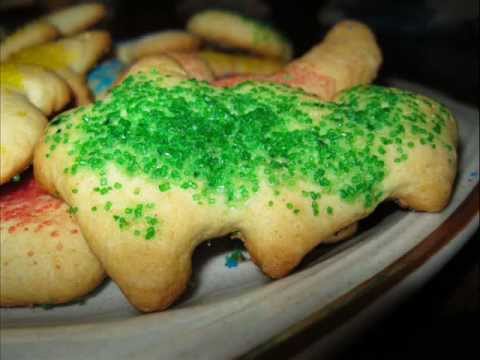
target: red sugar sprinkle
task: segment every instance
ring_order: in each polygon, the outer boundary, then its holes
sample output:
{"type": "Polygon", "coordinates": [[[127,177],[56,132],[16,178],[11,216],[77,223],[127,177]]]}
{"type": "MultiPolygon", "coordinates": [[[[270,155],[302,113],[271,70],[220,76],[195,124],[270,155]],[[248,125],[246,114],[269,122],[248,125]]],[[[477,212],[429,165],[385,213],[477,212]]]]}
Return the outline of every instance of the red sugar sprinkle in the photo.
{"type": "Polygon", "coordinates": [[[302,62],[294,62],[287,66],[284,70],[269,76],[261,75],[237,75],[224,77],[213,82],[214,85],[218,87],[230,87],[249,80],[279,83],[300,88],[310,93],[326,98],[330,98],[334,95],[336,88],[336,84],[334,79],[321,73],[310,65],[302,62]]]}
{"type": "MultiPolygon", "coordinates": [[[[41,188],[36,182],[31,175],[25,175],[20,183],[12,183],[2,187],[0,193],[0,223],[7,222],[9,223],[8,233],[13,233],[18,230],[22,230],[27,231],[32,224],[35,232],[41,231],[44,227],[57,225],[64,226],[62,222],[62,217],[58,218],[58,213],[54,214],[54,210],[59,209],[64,203],[60,200],[50,195],[41,188]]],[[[55,237],[60,235],[58,231],[51,231],[50,236],[55,237]]]]}

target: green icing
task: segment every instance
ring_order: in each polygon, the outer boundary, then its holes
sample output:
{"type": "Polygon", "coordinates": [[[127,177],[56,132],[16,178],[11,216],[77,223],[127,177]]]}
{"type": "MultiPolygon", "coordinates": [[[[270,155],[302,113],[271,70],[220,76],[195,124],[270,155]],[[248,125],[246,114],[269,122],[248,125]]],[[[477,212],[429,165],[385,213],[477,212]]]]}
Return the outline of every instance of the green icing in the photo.
{"type": "MultiPolygon", "coordinates": [[[[322,210],[333,215],[334,209],[330,207],[321,209],[318,202],[323,194],[337,194],[348,203],[359,202],[366,207],[373,207],[384,197],[382,183],[387,173],[384,158],[388,152],[395,152],[395,162],[406,161],[410,150],[416,146],[437,146],[449,113],[439,105],[406,92],[373,86],[355,87],[341,96],[338,103],[324,103],[297,90],[281,85],[247,82],[228,89],[214,88],[205,83],[192,80],[183,80],[171,85],[166,84],[169,79],[154,72],[129,76],[123,83],[112,91],[110,98],[97,102],[87,111],[80,109],[57,117],[53,122],[45,141],[50,144],[50,151],[55,151],[60,145],[67,146],[72,161],[66,172],[74,175],[80,171],[93,171],[99,174],[99,185],[92,190],[104,195],[112,191],[121,191],[123,184],[111,183],[105,174],[108,165],[113,165],[129,176],[141,176],[155,184],[160,192],[167,192],[174,188],[186,189],[192,193],[192,199],[200,204],[213,204],[221,197],[230,206],[237,206],[259,191],[262,183],[268,183],[278,196],[282,188],[297,189],[304,197],[311,198],[311,212],[317,217],[322,210]],[[435,108],[433,122],[426,117],[425,108],[435,108]],[[312,185],[310,189],[301,189],[298,185],[300,180],[312,185]],[[80,116],[80,121],[71,125],[72,115],[80,116]]],[[[114,217],[120,227],[131,222],[126,216],[115,213],[114,217]]],[[[152,224],[144,235],[148,239],[155,235],[156,228],[152,224]]],[[[284,205],[296,214],[300,211],[291,202],[284,205]]],[[[112,204],[108,202],[103,205],[105,211],[110,211],[112,204]]]]}

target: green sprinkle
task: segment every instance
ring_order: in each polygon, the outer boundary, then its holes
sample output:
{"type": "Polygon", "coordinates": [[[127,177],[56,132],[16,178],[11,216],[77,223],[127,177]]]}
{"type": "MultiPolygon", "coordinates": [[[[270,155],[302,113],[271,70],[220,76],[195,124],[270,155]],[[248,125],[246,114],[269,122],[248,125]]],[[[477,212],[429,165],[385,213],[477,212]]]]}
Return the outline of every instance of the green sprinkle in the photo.
{"type": "MultiPolygon", "coordinates": [[[[199,204],[213,205],[220,198],[233,207],[246,201],[260,191],[262,184],[270,184],[276,197],[286,188],[312,200],[312,210],[315,217],[319,213],[317,201],[323,195],[338,195],[342,201],[350,203],[358,202],[367,207],[374,206],[388,172],[385,159],[387,152],[397,162],[406,161],[415,143],[434,147],[442,145],[441,138],[450,115],[442,106],[404,91],[373,86],[357,86],[342,93],[336,103],[319,101],[301,91],[277,84],[246,82],[223,90],[195,80],[174,80],[153,72],[131,75],[104,100],[96,101],[90,108],[76,109],[55,119],[49,127],[45,139],[52,153],[63,147],[71,162],[67,171],[71,177],[88,170],[98,175],[100,182],[94,190],[103,196],[124,187],[108,178],[107,171],[111,165],[126,176],[138,176],[156,185],[161,193],[176,188],[192,191],[192,200],[199,204]],[[309,191],[299,189],[300,180],[312,187],[309,191]]],[[[133,207],[132,213],[120,212],[117,216],[135,215],[139,210],[133,207]]],[[[138,217],[148,223],[145,207],[138,217]]],[[[287,207],[295,212],[296,208],[288,202],[287,207]]],[[[141,194],[137,187],[133,194],[141,194]]]]}
{"type": "Polygon", "coordinates": [[[152,239],[155,236],[156,232],[155,228],[151,226],[152,227],[148,227],[145,235],[145,239],[148,240],[152,239]]]}
{"type": "Polygon", "coordinates": [[[21,180],[21,175],[15,175],[14,177],[13,175],[12,181],[15,182],[20,182],[21,180]]]}
{"type": "Polygon", "coordinates": [[[333,208],[329,206],[327,208],[327,214],[332,215],[333,213],[333,208]]]}
{"type": "Polygon", "coordinates": [[[161,192],[165,192],[169,190],[170,188],[170,184],[168,183],[164,183],[160,185],[158,186],[160,187],[158,187],[161,192]]]}
{"type": "Polygon", "coordinates": [[[140,218],[143,217],[143,206],[144,205],[140,204],[138,205],[137,206],[133,211],[133,213],[136,218],[140,218]]]}

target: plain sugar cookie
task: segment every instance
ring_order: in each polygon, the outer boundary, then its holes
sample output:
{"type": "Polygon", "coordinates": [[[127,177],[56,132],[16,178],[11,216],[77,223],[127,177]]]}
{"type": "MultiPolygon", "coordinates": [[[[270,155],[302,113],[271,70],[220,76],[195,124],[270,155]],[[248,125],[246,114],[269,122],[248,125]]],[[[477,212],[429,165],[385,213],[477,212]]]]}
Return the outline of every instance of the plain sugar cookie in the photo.
{"type": "Polygon", "coordinates": [[[187,30],[212,43],[228,48],[245,50],[261,56],[277,58],[287,62],[292,56],[292,48],[289,42],[278,32],[271,27],[255,20],[232,12],[220,10],[208,10],[199,13],[190,18],[187,24],[187,30]]]}

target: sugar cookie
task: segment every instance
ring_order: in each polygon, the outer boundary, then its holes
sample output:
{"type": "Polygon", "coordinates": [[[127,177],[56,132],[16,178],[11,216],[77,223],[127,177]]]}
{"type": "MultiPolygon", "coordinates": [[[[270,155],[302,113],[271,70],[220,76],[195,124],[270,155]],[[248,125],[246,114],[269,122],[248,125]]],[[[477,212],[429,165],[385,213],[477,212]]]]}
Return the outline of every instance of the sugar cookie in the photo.
{"type": "Polygon", "coordinates": [[[104,272],[99,262],[91,252],[82,236],[78,225],[74,222],[66,204],[43,191],[28,174],[18,183],[10,184],[0,189],[0,306],[29,306],[37,304],[59,304],[69,302],[85,295],[99,285],[104,278],[104,272]]]}
{"type": "Polygon", "coordinates": [[[38,108],[28,101],[26,97],[22,95],[0,87],[0,184],[4,184],[28,167],[31,163],[33,155],[33,150],[43,131],[47,123],[47,118],[38,108]]]}
{"type": "Polygon", "coordinates": [[[75,5],[55,12],[25,25],[6,38],[0,45],[0,61],[5,61],[14,53],[32,46],[39,45],[55,39],[63,35],[72,35],[81,31],[85,30],[99,21],[106,15],[106,9],[104,5],[100,4],[91,3],[85,4],[75,5]]]}
{"type": "Polygon", "coordinates": [[[72,35],[78,33],[87,29],[94,25],[104,18],[107,12],[106,8],[103,4],[93,3],[88,3],[84,4],[74,5],[54,12],[45,16],[42,20],[56,27],[61,35],[72,35]]]}
{"type": "Polygon", "coordinates": [[[33,149],[47,123],[47,116],[62,109],[70,100],[70,92],[66,83],[53,73],[41,67],[29,65],[2,63],[0,69],[0,184],[7,182],[30,165],[33,154],[33,149]]]}
{"type": "Polygon", "coordinates": [[[146,56],[160,54],[167,52],[190,52],[198,50],[201,44],[201,42],[199,38],[187,32],[178,30],[170,30],[149,34],[118,45],[116,50],[118,59],[127,64],[146,56]]]}
{"type": "Polygon", "coordinates": [[[204,240],[232,233],[240,234],[254,262],[268,275],[275,278],[287,275],[311,249],[370,214],[380,202],[390,198],[397,199],[405,206],[422,211],[439,211],[448,203],[456,172],[456,122],[443,106],[427,98],[404,91],[374,86],[360,86],[341,93],[335,102],[324,102],[299,90],[280,84],[249,82],[225,89],[187,78],[185,71],[171,60],[165,60],[159,70],[151,59],[134,65],[121,84],[102,100],[59,116],[49,126],[35,153],[35,177],[49,192],[56,193],[75,209],[79,225],[93,252],[132,304],[144,312],[165,309],[185,290],[191,271],[191,256],[196,246],[204,240]]]}
{"type": "Polygon", "coordinates": [[[92,31],[79,34],[71,37],[21,50],[10,57],[8,62],[19,64],[39,65],[53,71],[67,81],[73,92],[78,104],[85,104],[91,102],[91,96],[84,77],[87,71],[94,66],[97,61],[109,50],[111,43],[110,35],[106,32],[100,31],[92,31]]]}
{"type": "Polygon", "coordinates": [[[382,61],[382,56],[374,35],[367,26],[359,22],[351,21],[342,21],[334,26],[327,34],[324,40],[301,57],[288,64],[280,71],[270,76],[236,76],[216,81],[216,86],[231,86],[249,80],[265,81],[286,84],[292,87],[300,88],[325,100],[330,100],[341,91],[357,85],[370,83],[376,77],[382,61]]]}
{"type": "Polygon", "coordinates": [[[7,37],[0,45],[0,62],[6,61],[12,54],[23,49],[53,40],[58,37],[59,33],[58,29],[46,22],[35,22],[26,25],[7,37]]]}
{"type": "Polygon", "coordinates": [[[53,72],[46,69],[40,66],[9,63],[0,64],[0,86],[13,92],[23,94],[30,102],[41,110],[47,116],[59,111],[70,101],[71,95],[68,84],[53,72]]]}
{"type": "Polygon", "coordinates": [[[292,56],[292,48],[289,42],[275,30],[269,26],[252,19],[229,11],[219,10],[207,10],[196,14],[190,18],[187,24],[187,30],[214,44],[230,48],[246,50],[259,55],[267,57],[279,58],[284,61],[288,61],[292,56]]]}

